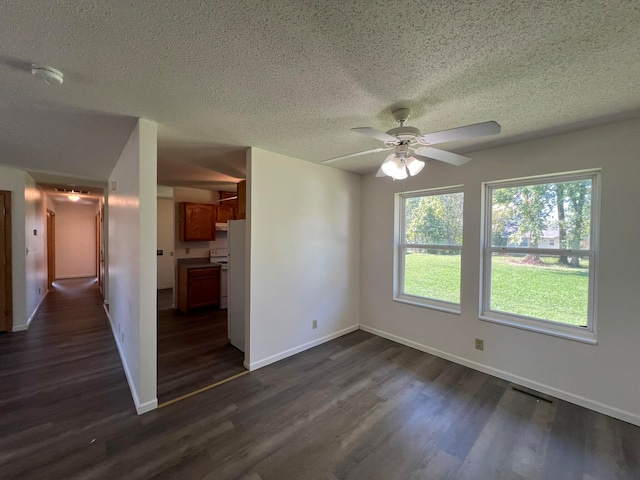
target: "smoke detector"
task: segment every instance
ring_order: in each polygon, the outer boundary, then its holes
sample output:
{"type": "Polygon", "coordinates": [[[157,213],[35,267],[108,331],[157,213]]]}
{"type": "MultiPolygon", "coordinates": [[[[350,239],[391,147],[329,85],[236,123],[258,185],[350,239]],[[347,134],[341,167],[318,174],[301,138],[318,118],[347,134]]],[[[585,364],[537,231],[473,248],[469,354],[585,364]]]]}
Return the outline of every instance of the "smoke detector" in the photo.
{"type": "Polygon", "coordinates": [[[41,79],[46,83],[52,85],[61,85],[63,82],[63,73],[54,68],[48,66],[44,66],[33,64],[31,70],[31,72],[34,77],[41,79]]]}

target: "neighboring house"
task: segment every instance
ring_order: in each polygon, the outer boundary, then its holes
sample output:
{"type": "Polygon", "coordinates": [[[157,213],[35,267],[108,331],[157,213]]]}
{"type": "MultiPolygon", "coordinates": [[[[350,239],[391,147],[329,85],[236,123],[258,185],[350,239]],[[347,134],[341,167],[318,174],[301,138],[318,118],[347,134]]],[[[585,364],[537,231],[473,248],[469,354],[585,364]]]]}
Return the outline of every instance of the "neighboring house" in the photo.
{"type": "Polygon", "coordinates": [[[510,247],[533,248],[545,248],[556,249],[560,248],[560,243],[559,230],[557,229],[544,230],[542,236],[537,245],[531,245],[530,240],[530,236],[528,233],[519,243],[512,240],[513,236],[508,238],[506,246],[510,247]]]}

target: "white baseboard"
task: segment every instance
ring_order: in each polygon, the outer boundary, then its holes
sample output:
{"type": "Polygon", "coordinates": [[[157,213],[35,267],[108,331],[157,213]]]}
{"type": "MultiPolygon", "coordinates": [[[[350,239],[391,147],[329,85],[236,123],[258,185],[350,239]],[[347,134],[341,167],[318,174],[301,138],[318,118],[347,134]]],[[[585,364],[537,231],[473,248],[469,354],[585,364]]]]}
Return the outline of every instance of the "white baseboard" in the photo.
{"type": "Polygon", "coordinates": [[[244,366],[250,371],[258,369],[316,346],[352,332],[357,330],[361,327],[358,325],[354,325],[312,341],[270,356],[260,360],[250,363],[244,362],[244,366]]]}
{"type": "Polygon", "coordinates": [[[157,398],[147,402],[143,403],[140,402],[138,395],[129,370],[127,362],[120,343],[118,340],[117,332],[115,330],[114,323],[105,304],[103,306],[112,330],[113,335],[120,357],[121,361],[134,403],[138,415],[141,415],[150,411],[157,409],[158,405],[158,401],[157,398]]]}
{"type": "Polygon", "coordinates": [[[364,325],[360,325],[360,329],[373,334],[430,354],[496,377],[500,378],[563,400],[595,411],[613,417],[640,427],[640,416],[596,401],[528,379],[514,374],[447,353],[378,329],[364,325]]]}
{"type": "Polygon", "coordinates": [[[48,294],[50,290],[47,289],[42,297],[40,301],[28,319],[26,325],[22,325],[14,326],[12,329],[13,332],[26,331],[30,326],[37,313],[42,305],[45,298],[48,294]]]}
{"type": "Polygon", "coordinates": [[[136,410],[138,415],[141,415],[145,413],[149,412],[158,408],[158,402],[157,398],[154,400],[140,404],[136,404],[136,410]]]}

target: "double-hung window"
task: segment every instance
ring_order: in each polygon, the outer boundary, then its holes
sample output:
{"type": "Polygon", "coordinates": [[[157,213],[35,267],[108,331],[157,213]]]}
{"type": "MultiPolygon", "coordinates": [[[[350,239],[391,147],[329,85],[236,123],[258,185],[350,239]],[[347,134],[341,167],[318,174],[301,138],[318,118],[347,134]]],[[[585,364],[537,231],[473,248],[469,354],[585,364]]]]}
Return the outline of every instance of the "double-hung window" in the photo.
{"type": "Polygon", "coordinates": [[[460,313],[460,280],[463,233],[463,198],[462,187],[449,188],[406,193],[398,195],[398,214],[396,271],[394,286],[394,300],[456,313],[460,313]]]}
{"type": "Polygon", "coordinates": [[[484,194],[485,213],[483,260],[482,319],[590,343],[596,343],[595,306],[598,204],[598,171],[577,173],[486,183],[484,194]]]}

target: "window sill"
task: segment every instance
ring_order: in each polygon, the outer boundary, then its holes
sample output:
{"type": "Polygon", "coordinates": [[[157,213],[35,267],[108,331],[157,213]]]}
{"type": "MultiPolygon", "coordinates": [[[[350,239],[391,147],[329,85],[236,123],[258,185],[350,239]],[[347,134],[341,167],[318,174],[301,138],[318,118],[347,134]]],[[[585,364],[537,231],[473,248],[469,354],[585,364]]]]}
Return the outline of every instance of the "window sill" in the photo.
{"type": "Polygon", "coordinates": [[[446,302],[442,302],[435,300],[423,299],[419,297],[415,297],[402,295],[394,297],[394,302],[403,303],[419,307],[431,309],[457,315],[461,315],[461,309],[460,305],[446,302]]]}
{"type": "Polygon", "coordinates": [[[479,316],[480,320],[508,326],[566,339],[593,345],[597,345],[596,333],[585,328],[575,327],[560,324],[556,325],[551,322],[541,321],[525,317],[505,316],[495,312],[488,312],[479,316]]]}

